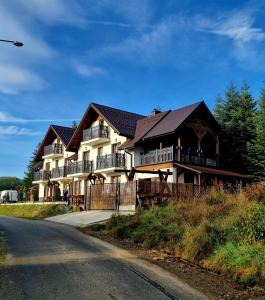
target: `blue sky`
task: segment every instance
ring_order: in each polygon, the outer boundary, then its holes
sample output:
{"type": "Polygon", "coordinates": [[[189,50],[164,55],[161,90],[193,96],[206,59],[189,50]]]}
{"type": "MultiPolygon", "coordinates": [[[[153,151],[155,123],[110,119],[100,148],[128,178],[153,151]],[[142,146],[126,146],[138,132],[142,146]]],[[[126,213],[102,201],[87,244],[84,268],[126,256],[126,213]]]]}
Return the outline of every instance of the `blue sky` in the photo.
{"type": "Polygon", "coordinates": [[[203,99],[212,110],[216,97],[224,92],[225,88],[231,80],[240,85],[243,80],[248,80],[253,93],[256,97],[265,77],[265,1],[221,1],[136,0],[132,1],[126,0],[2,0],[0,4],[0,38],[20,40],[26,44],[21,49],[8,44],[0,43],[0,176],[22,176],[33,150],[42,139],[50,123],[70,126],[73,120],[79,121],[90,101],[144,114],[149,114],[153,107],[159,106],[163,109],[177,108],[203,99]]]}

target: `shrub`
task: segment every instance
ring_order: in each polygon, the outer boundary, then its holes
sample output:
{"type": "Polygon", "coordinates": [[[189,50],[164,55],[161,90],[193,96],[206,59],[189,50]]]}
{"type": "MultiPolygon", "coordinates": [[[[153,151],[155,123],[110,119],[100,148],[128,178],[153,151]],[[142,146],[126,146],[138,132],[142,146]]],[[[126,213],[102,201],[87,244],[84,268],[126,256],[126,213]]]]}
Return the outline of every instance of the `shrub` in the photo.
{"type": "Polygon", "coordinates": [[[244,193],[246,196],[246,198],[250,201],[256,201],[260,202],[265,203],[265,185],[261,184],[251,184],[253,185],[249,185],[244,189],[244,193]]]}
{"type": "Polygon", "coordinates": [[[264,241],[265,243],[265,205],[261,204],[256,204],[250,211],[243,223],[243,232],[246,236],[248,239],[258,241],[264,241]]]}
{"type": "Polygon", "coordinates": [[[212,256],[204,261],[204,266],[219,272],[223,272],[244,284],[250,285],[251,284],[258,283],[264,286],[265,282],[264,280],[265,270],[265,250],[264,245],[258,243],[254,243],[250,245],[243,244],[237,245],[231,242],[229,242],[224,245],[218,247],[212,256]]]}

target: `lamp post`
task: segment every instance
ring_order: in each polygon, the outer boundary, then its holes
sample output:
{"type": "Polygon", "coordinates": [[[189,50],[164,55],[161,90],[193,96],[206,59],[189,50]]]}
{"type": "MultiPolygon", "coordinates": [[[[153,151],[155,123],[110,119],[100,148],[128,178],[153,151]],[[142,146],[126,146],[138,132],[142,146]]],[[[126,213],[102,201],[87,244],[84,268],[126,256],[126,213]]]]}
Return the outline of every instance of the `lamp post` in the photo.
{"type": "Polygon", "coordinates": [[[3,42],[10,43],[17,47],[22,47],[24,44],[22,42],[9,40],[0,39],[0,42],[3,42]]]}

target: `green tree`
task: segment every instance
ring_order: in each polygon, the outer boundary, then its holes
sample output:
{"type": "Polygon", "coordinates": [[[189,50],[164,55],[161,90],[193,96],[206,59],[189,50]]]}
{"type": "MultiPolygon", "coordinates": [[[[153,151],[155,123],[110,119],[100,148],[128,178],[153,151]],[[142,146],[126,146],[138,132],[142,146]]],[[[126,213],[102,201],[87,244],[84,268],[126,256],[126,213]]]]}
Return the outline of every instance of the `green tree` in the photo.
{"type": "Polygon", "coordinates": [[[35,166],[37,162],[36,160],[36,156],[39,146],[38,144],[38,146],[33,153],[33,154],[27,166],[27,170],[25,173],[24,179],[23,180],[23,184],[27,199],[24,200],[28,200],[28,196],[29,190],[32,186],[32,183],[34,179],[34,173],[35,171],[34,166],[35,166]]]}
{"type": "Polygon", "coordinates": [[[222,130],[220,137],[223,142],[221,148],[222,162],[229,168],[238,170],[247,174],[251,170],[252,160],[250,157],[250,147],[255,141],[255,110],[256,104],[254,99],[251,94],[248,84],[243,82],[240,92],[233,83],[228,86],[223,99],[219,96],[214,110],[216,118],[220,125],[222,130]]]}
{"type": "Polygon", "coordinates": [[[17,190],[20,185],[21,185],[22,181],[22,180],[16,177],[0,177],[0,191],[5,190],[17,190]]]}
{"type": "Polygon", "coordinates": [[[78,127],[78,123],[74,120],[72,123],[72,128],[75,129],[78,127]]]}
{"type": "Polygon", "coordinates": [[[256,127],[256,139],[255,143],[250,146],[250,150],[253,166],[253,175],[255,180],[265,180],[265,80],[264,82],[264,86],[261,88],[260,95],[258,102],[258,108],[255,119],[256,127]]]}

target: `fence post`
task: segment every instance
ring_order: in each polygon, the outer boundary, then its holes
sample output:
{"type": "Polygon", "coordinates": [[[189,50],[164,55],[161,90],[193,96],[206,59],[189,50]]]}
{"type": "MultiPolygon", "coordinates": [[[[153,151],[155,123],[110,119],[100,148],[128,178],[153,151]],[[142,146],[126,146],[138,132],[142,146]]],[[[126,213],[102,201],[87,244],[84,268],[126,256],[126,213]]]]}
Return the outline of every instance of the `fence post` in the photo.
{"type": "Polygon", "coordinates": [[[119,212],[120,200],[120,183],[117,183],[116,190],[116,210],[118,210],[119,212]]]}

